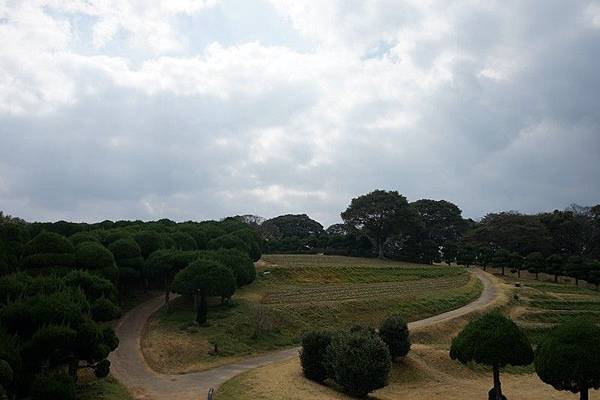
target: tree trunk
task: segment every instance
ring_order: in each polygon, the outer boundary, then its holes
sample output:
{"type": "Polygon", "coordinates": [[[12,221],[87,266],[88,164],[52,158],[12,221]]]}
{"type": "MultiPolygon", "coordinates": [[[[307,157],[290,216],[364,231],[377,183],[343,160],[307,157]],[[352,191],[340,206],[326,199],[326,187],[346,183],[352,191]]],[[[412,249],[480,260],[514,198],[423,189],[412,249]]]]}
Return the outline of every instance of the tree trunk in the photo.
{"type": "Polygon", "coordinates": [[[383,243],[378,242],[378,258],[380,259],[384,259],[384,248],[383,243]]]}
{"type": "Polygon", "coordinates": [[[558,283],[558,274],[555,274],[554,277],[554,282],[557,283],[558,283]]]}
{"type": "Polygon", "coordinates": [[[580,391],[580,400],[588,400],[588,388],[582,388],[580,391]]]}
{"type": "Polygon", "coordinates": [[[505,268],[503,265],[501,268],[502,273],[501,271],[502,276],[506,275],[505,274],[505,268]]]}
{"type": "Polygon", "coordinates": [[[537,270],[535,274],[535,279],[538,280],[539,280],[539,273],[537,270]]]}
{"type": "Polygon", "coordinates": [[[520,271],[522,270],[518,269],[517,268],[517,273],[519,279],[520,277],[520,271]]]}
{"type": "Polygon", "coordinates": [[[197,307],[197,311],[196,320],[199,325],[202,325],[206,323],[207,319],[207,302],[206,295],[204,290],[200,290],[200,300],[197,307]]]}
{"type": "Polygon", "coordinates": [[[68,364],[68,373],[71,378],[76,382],[77,382],[78,378],[78,374],[77,372],[78,368],[79,360],[75,359],[72,359],[68,364]]]}
{"type": "Polygon", "coordinates": [[[578,288],[578,281],[579,281],[578,277],[575,277],[576,285],[578,288]]]}
{"type": "Polygon", "coordinates": [[[493,367],[493,376],[495,395],[495,399],[498,400],[502,400],[502,394],[500,378],[500,371],[499,366],[495,365],[493,367]]]}

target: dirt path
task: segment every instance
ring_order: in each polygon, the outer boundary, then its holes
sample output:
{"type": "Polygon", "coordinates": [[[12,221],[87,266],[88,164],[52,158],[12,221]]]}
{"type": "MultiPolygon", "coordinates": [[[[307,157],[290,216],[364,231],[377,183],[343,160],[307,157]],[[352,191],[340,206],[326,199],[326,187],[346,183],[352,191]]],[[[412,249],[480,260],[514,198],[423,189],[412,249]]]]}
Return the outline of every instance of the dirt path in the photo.
{"type": "MultiPolygon", "coordinates": [[[[211,387],[216,388],[225,381],[245,371],[289,358],[297,354],[298,348],[283,350],[205,371],[181,375],[166,375],[157,373],[148,367],[143,357],[140,346],[140,338],[147,320],[163,305],[164,297],[157,297],[138,306],[127,313],[120,321],[116,328],[116,332],[120,340],[120,345],[110,356],[112,375],[127,387],[135,399],[142,400],[196,400],[205,399],[208,391],[211,387]]],[[[481,295],[476,301],[457,309],[425,319],[408,323],[410,329],[421,328],[440,322],[455,318],[486,307],[494,301],[500,293],[499,286],[491,275],[478,269],[474,269],[470,271],[480,279],[484,287],[481,295]]]]}

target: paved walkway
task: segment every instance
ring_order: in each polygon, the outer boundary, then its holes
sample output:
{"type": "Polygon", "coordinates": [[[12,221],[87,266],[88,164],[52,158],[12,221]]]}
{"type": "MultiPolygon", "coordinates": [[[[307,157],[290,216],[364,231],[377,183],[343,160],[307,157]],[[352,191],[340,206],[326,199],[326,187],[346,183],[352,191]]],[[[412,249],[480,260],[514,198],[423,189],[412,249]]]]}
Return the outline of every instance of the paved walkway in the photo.
{"type": "MultiPolygon", "coordinates": [[[[245,371],[289,358],[298,354],[299,347],[274,352],[261,356],[250,358],[241,362],[226,365],[205,371],[180,375],[164,375],[151,370],[146,363],[142,354],[140,346],[140,338],[147,320],[163,305],[165,297],[161,296],[148,301],[136,307],[123,316],[116,328],[116,332],[120,340],[120,345],[110,356],[112,375],[127,387],[137,400],[198,400],[205,399],[210,386],[216,388],[229,379],[245,371]]],[[[499,290],[494,281],[489,274],[479,269],[472,269],[471,273],[475,274],[481,281],[484,287],[481,296],[473,302],[460,308],[408,324],[410,329],[421,328],[440,322],[452,319],[486,307],[494,301],[499,294],[499,290]]]]}

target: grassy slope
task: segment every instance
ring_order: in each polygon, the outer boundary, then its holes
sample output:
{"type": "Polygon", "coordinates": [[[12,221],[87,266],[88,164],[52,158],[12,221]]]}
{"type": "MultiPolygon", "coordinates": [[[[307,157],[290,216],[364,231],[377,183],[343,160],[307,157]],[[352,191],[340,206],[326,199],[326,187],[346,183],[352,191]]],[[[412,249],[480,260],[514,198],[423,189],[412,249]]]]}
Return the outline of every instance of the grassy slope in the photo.
{"type": "MultiPolygon", "coordinates": [[[[450,340],[467,322],[469,318],[461,318],[429,328],[413,335],[413,349],[406,360],[394,366],[390,378],[390,385],[374,393],[371,397],[384,400],[411,399],[484,398],[492,383],[489,369],[479,366],[466,367],[449,359],[448,352],[450,340]]],[[[524,329],[534,344],[539,342],[555,323],[579,316],[584,316],[599,321],[600,293],[588,288],[578,288],[571,284],[556,284],[545,281],[535,281],[531,275],[518,280],[513,277],[505,277],[506,287],[516,295],[502,310],[508,314],[524,329]],[[521,287],[515,286],[518,281],[521,287]]],[[[287,361],[247,372],[228,381],[219,389],[217,399],[222,400],[239,400],[279,398],[293,399],[318,398],[323,400],[350,399],[329,387],[316,384],[303,378],[296,357],[287,361]]],[[[530,366],[522,368],[509,367],[502,374],[503,389],[508,398],[524,398],[532,400],[551,399],[571,399],[577,396],[567,392],[559,392],[541,382],[530,366]]],[[[600,399],[600,391],[591,391],[590,399],[600,399]]]]}
{"type": "Polygon", "coordinates": [[[232,305],[212,305],[209,314],[210,326],[198,328],[194,324],[191,304],[185,299],[178,299],[168,312],[162,311],[156,315],[142,341],[145,356],[154,369],[173,373],[203,369],[232,361],[240,357],[298,344],[300,336],[307,330],[318,328],[334,329],[355,324],[377,325],[388,314],[401,313],[409,320],[415,320],[459,307],[477,298],[482,289],[479,281],[471,278],[462,268],[428,266],[359,258],[295,255],[264,256],[258,268],[259,276],[256,283],[237,292],[232,305]],[[210,354],[215,342],[219,346],[219,355],[210,354]]]}

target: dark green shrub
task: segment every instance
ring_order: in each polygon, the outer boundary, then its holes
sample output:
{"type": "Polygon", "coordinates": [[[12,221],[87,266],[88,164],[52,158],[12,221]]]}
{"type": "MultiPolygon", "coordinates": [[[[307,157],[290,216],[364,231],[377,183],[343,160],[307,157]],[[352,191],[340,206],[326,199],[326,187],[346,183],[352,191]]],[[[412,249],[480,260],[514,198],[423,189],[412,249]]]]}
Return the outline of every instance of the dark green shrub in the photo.
{"type": "Polygon", "coordinates": [[[76,270],[78,271],[73,271],[66,275],[63,280],[66,287],[78,288],[82,290],[89,302],[92,302],[97,299],[102,298],[106,298],[114,302],[117,302],[117,290],[110,280],[86,271],[76,270]]]}
{"type": "Polygon", "coordinates": [[[400,315],[393,315],[384,320],[379,330],[379,335],[388,347],[392,359],[399,357],[404,357],[410,350],[411,344],[408,327],[406,322],[400,315]]]}
{"type": "Polygon", "coordinates": [[[576,319],[563,324],[551,331],[538,348],[535,357],[535,366],[536,372],[542,381],[553,386],[556,390],[565,390],[575,393],[579,392],[581,399],[588,400],[588,392],[591,388],[596,389],[600,388],[600,328],[593,323],[582,319],[576,319]]]}
{"type": "Polygon", "coordinates": [[[173,248],[178,250],[185,251],[192,251],[198,249],[198,245],[194,239],[190,234],[183,232],[175,232],[170,235],[173,242],[173,248]]]}
{"type": "Polygon", "coordinates": [[[60,234],[44,231],[35,236],[25,247],[23,255],[28,256],[38,254],[52,254],[73,253],[75,249],[71,242],[66,238],[60,234]]]}
{"type": "Polygon", "coordinates": [[[104,322],[113,320],[119,318],[121,315],[121,309],[111,301],[105,298],[99,298],[92,303],[90,309],[93,320],[99,322],[104,322]]]}
{"type": "Polygon", "coordinates": [[[388,348],[379,336],[366,330],[357,330],[352,332],[342,332],[333,337],[327,353],[327,360],[335,382],[342,386],[349,394],[359,397],[364,397],[370,392],[386,385],[391,367],[391,358],[388,348]]]}
{"type": "Polygon", "coordinates": [[[129,232],[121,230],[114,230],[106,233],[102,239],[102,243],[106,246],[108,246],[114,242],[115,242],[122,239],[131,239],[133,235],[129,232]]]}
{"type": "Polygon", "coordinates": [[[302,341],[302,347],[300,351],[300,361],[304,376],[307,378],[320,383],[329,377],[326,362],[326,358],[327,350],[331,342],[332,337],[331,333],[322,331],[312,331],[303,336],[302,341]]]}
{"type": "Polygon", "coordinates": [[[136,241],[130,238],[120,239],[115,241],[108,246],[108,249],[113,255],[118,265],[120,260],[135,258],[141,257],[141,250],[136,241]]]}
{"type": "Polygon", "coordinates": [[[76,247],[84,243],[91,242],[96,243],[100,243],[100,241],[98,237],[92,233],[88,232],[79,232],[70,236],[69,239],[74,246],[76,247]]]}
{"type": "Polygon", "coordinates": [[[31,389],[31,400],[76,400],[76,385],[74,379],[63,373],[56,373],[54,374],[46,374],[38,375],[33,381],[31,389]]]}
{"type": "Polygon", "coordinates": [[[248,247],[244,241],[238,237],[232,234],[228,234],[214,239],[211,239],[208,243],[207,248],[211,250],[217,250],[222,248],[229,249],[236,249],[243,252],[247,254],[249,253],[248,247]]]}
{"type": "Polygon", "coordinates": [[[243,229],[235,231],[231,233],[244,241],[248,248],[248,253],[252,261],[255,262],[261,258],[262,252],[260,245],[260,239],[255,231],[248,229],[243,229]]]}
{"type": "Polygon", "coordinates": [[[118,275],[118,271],[115,265],[115,260],[113,255],[110,251],[100,244],[92,242],[86,242],[78,246],[75,255],[75,261],[78,268],[93,271],[97,274],[106,278],[113,282],[116,282],[118,275]]]}

